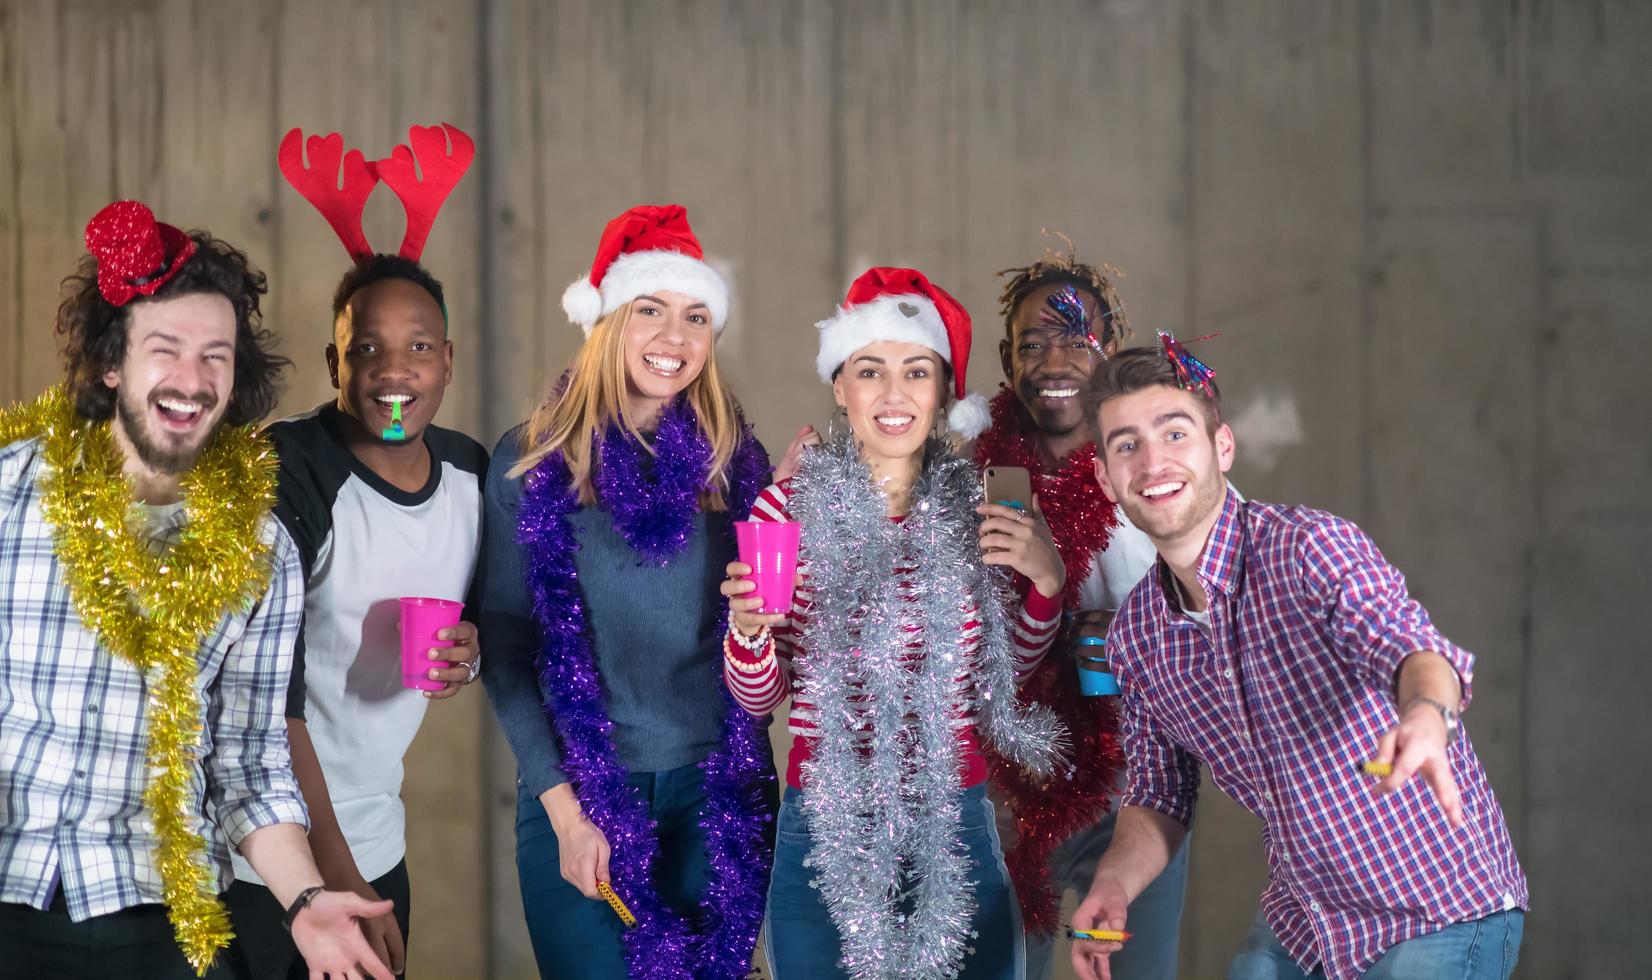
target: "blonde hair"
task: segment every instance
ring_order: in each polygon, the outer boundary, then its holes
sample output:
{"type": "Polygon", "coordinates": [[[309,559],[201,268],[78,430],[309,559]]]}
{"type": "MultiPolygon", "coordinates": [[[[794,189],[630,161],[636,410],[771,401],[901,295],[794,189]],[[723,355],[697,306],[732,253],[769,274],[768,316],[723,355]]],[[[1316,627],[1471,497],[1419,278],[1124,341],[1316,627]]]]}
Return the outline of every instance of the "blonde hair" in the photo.
{"type": "MultiPolygon", "coordinates": [[[[570,364],[565,390],[551,392],[532,413],[521,433],[522,456],[506,476],[519,479],[552,453],[561,451],[581,506],[598,503],[593,478],[593,439],[616,423],[651,451],[635,421],[622,411],[628,395],[624,337],[632,313],[629,302],[599,319],[570,364]]],[[[734,401],[719,375],[714,340],[700,374],[689,383],[684,393],[713,452],[707,485],[700,498],[703,510],[726,510],[725,491],[730,485],[728,467],[742,435],[743,422],[734,401]]]]}

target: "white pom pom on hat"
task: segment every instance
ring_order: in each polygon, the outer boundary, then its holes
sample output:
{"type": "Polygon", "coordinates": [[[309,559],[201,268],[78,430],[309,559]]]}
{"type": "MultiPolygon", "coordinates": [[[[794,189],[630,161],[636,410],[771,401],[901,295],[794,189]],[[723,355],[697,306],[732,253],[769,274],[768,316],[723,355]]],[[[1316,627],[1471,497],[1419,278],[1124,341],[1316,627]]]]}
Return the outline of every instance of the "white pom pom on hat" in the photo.
{"type": "Polygon", "coordinates": [[[640,296],[659,291],[681,292],[706,304],[715,334],[725,327],[729,310],[729,288],[723,277],[704,260],[701,246],[688,223],[685,209],[676,205],[637,205],[613,219],[604,229],[590,271],[565,289],[562,300],[565,313],[589,335],[598,319],[640,296]]]}
{"type": "Polygon", "coordinates": [[[567,287],[563,294],[562,305],[571,322],[581,325],[588,336],[596,320],[602,315],[602,297],[600,292],[587,276],[583,275],[567,287]]]}
{"type": "Polygon", "coordinates": [[[970,315],[958,301],[916,269],[879,267],[868,270],[853,282],[835,316],[816,324],[821,333],[816,372],[827,384],[850,355],[869,344],[882,341],[919,343],[937,352],[953,368],[955,402],[948,413],[948,428],[971,440],[990,427],[990,413],[984,396],[967,392],[966,379],[972,334],[970,315]]]}
{"type": "Polygon", "coordinates": [[[979,393],[971,392],[964,397],[955,401],[948,412],[948,424],[950,429],[958,433],[966,440],[973,440],[991,426],[991,415],[987,399],[979,393]]]}

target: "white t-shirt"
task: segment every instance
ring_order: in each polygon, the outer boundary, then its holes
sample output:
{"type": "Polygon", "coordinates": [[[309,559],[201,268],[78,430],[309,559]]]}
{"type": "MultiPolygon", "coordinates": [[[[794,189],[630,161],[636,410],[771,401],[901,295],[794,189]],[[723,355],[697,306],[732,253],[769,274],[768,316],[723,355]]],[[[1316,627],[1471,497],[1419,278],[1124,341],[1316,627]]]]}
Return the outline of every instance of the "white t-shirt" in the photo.
{"type": "Polygon", "coordinates": [[[1079,608],[1086,611],[1095,610],[1115,611],[1120,608],[1130,592],[1153,566],[1157,557],[1156,549],[1150,538],[1132,524],[1122,508],[1115,508],[1119,525],[1113,530],[1106,547],[1094,557],[1089,574],[1079,589],[1079,608]]]}

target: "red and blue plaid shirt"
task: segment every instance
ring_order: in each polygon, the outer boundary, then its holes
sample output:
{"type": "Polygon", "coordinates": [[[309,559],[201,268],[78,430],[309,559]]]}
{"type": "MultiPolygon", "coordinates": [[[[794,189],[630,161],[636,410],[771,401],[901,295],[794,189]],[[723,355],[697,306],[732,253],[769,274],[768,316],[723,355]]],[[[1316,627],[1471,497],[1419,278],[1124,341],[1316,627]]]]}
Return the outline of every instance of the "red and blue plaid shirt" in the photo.
{"type": "Polygon", "coordinates": [[[1209,599],[1209,631],[1182,613],[1178,593],[1162,560],[1132,593],[1109,630],[1109,651],[1121,688],[1129,777],[1122,804],[1149,807],[1188,825],[1192,820],[1202,760],[1220,789],[1263,820],[1270,881],[1261,898],[1263,913],[1282,945],[1306,971],[1321,967],[1331,979],[1357,977],[1393,945],[1446,927],[1528,903],[1527,887],[1498,805],[1465,730],[1449,750],[1452,771],[1462,792],[1466,828],[1453,832],[1427,784],[1415,777],[1396,793],[1379,799],[1359,767],[1398,719],[1392,691],[1400,663],[1414,651],[1438,651],[1457,668],[1468,704],[1474,657],[1445,638],[1406,590],[1403,577],[1356,525],[1321,511],[1242,501],[1230,490],[1200,560],[1197,576],[1209,599]]]}

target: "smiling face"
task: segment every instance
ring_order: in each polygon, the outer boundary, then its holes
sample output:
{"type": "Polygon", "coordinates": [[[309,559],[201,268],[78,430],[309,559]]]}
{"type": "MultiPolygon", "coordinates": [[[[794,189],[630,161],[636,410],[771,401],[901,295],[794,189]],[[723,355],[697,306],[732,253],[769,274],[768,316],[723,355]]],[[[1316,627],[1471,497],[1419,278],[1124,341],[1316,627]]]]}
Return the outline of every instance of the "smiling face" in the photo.
{"type": "Polygon", "coordinates": [[[452,380],[452,345],[446,340],[443,313],[432,295],[418,284],[403,278],[385,278],[358,289],[335,321],[335,342],[326,349],[341,412],[360,421],[369,435],[378,440],[392,424],[397,404],[401,405],[402,443],[416,441],[438,411],[446,387],[452,380]]]}
{"type": "Polygon", "coordinates": [[[850,426],[868,460],[907,460],[921,453],[944,401],[945,372],[940,354],[926,346],[910,342],[880,341],[858,349],[845,361],[833,383],[834,399],[845,411],[850,426]]]}
{"type": "MultiPolygon", "coordinates": [[[[1017,305],[1009,323],[1010,336],[999,343],[1003,368],[1019,401],[1026,408],[1039,430],[1048,436],[1083,436],[1088,433],[1081,395],[1100,358],[1083,335],[1076,335],[1045,316],[1050,297],[1072,285],[1058,280],[1033,289],[1017,305]]],[[[1096,297],[1087,289],[1076,288],[1072,291],[1080,302],[1096,336],[1103,336],[1096,297]]],[[[1117,345],[1116,339],[1108,341],[1107,352],[1110,357],[1117,345]]]]}
{"type": "Polygon", "coordinates": [[[710,313],[705,303],[682,293],[663,290],[633,299],[623,339],[623,350],[629,410],[638,424],[654,418],[660,409],[688,387],[702,372],[710,356],[714,338],[710,313]]]}
{"type": "Polygon", "coordinates": [[[1231,468],[1234,452],[1232,433],[1224,423],[1212,432],[1196,396],[1178,388],[1156,385],[1107,399],[1099,408],[1096,474],[1108,498],[1121,505],[1133,523],[1151,537],[1161,549],[1196,536],[1201,542],[1216,518],[1226,493],[1225,473],[1231,468]]]}
{"type": "Polygon", "coordinates": [[[104,374],[103,382],[116,392],[116,414],[122,436],[143,465],[158,473],[173,475],[187,471],[220,425],[233,391],[236,326],[235,308],[222,293],[201,293],[133,303],[128,314],[126,351],[119,367],[104,374]]]}

